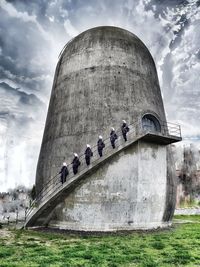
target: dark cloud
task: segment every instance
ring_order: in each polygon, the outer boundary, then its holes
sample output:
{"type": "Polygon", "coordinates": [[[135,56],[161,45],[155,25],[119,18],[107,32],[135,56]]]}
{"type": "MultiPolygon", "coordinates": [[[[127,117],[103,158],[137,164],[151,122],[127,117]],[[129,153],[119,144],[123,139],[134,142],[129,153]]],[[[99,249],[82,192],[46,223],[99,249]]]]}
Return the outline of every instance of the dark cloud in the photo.
{"type": "Polygon", "coordinates": [[[156,7],[157,12],[161,13],[168,8],[171,8],[179,6],[187,6],[189,3],[189,1],[185,0],[150,0],[146,6],[147,10],[148,8],[151,9],[153,5],[154,6],[156,7]]]}
{"type": "MultiPolygon", "coordinates": [[[[171,20],[163,29],[167,32],[172,31],[174,35],[174,37],[170,44],[170,48],[172,49],[179,45],[181,41],[184,31],[188,26],[189,28],[190,19],[187,18],[187,14],[176,12],[175,11],[174,16],[171,20]]],[[[169,0],[163,1],[151,0],[146,6],[146,10],[150,10],[154,11],[154,14],[155,18],[159,19],[159,15],[160,16],[165,19],[167,19],[167,14],[168,14],[167,10],[175,8],[177,11],[181,10],[189,5],[189,2],[184,0],[169,0]]]]}
{"type": "Polygon", "coordinates": [[[0,85],[0,90],[3,90],[6,94],[8,98],[10,96],[8,95],[16,96],[22,104],[29,105],[30,105],[32,109],[33,106],[45,106],[44,103],[37,98],[34,94],[28,94],[24,92],[19,90],[21,88],[13,88],[4,82],[1,82],[0,85]]]}
{"type": "Polygon", "coordinates": [[[0,167],[1,187],[5,190],[6,188],[15,186],[18,184],[24,184],[28,186],[34,182],[34,176],[39,148],[40,141],[38,141],[42,133],[46,111],[46,105],[35,95],[24,92],[19,88],[15,88],[4,82],[0,82],[0,141],[1,145],[0,158],[0,167]],[[12,168],[8,168],[8,161],[12,166],[12,168]]]}
{"type": "MultiPolygon", "coordinates": [[[[9,17],[2,9],[0,12],[0,24],[4,26],[1,27],[0,36],[0,47],[1,51],[0,56],[0,77],[6,79],[6,78],[10,79],[25,90],[29,90],[33,91],[46,89],[44,85],[45,81],[37,79],[37,77],[45,76],[50,74],[52,70],[51,67],[46,67],[38,65],[39,60],[37,61],[40,55],[44,57],[48,57],[48,49],[44,48],[49,46],[48,41],[44,39],[32,21],[25,23],[17,18],[9,17]],[[37,60],[33,61],[34,57],[37,60]],[[20,29],[20,33],[17,29],[20,29]]],[[[44,95],[46,92],[44,90],[44,95]]],[[[41,94],[43,94],[42,90],[41,94]]]]}
{"type": "Polygon", "coordinates": [[[40,0],[36,1],[26,0],[1,0],[0,15],[0,141],[7,138],[0,150],[0,170],[4,170],[0,174],[4,188],[11,187],[6,183],[8,176],[13,176],[13,179],[28,185],[30,181],[34,181],[34,169],[36,165],[42,133],[54,72],[60,51],[69,40],[82,31],[100,25],[112,25],[121,27],[133,32],[146,44],[156,61],[167,113],[169,119],[183,123],[183,134],[189,136],[200,136],[200,131],[198,126],[199,116],[199,74],[200,70],[199,63],[199,45],[200,33],[199,22],[200,18],[198,14],[200,1],[167,0],[163,1],[159,0],[114,0],[104,0],[98,1],[88,0],[84,1],[80,0],[40,0]],[[17,155],[17,161],[13,168],[13,173],[8,173],[7,162],[14,160],[12,155],[17,155]],[[6,161],[1,161],[1,153],[7,157],[6,161]]]}
{"type": "Polygon", "coordinates": [[[4,118],[4,117],[9,115],[9,112],[7,111],[0,111],[0,118],[4,118]]]}
{"type": "Polygon", "coordinates": [[[53,1],[39,0],[35,1],[23,0],[7,0],[7,2],[13,4],[13,6],[17,7],[17,10],[21,12],[27,12],[29,15],[36,14],[38,17],[39,18],[44,16],[48,7],[53,1]]]}

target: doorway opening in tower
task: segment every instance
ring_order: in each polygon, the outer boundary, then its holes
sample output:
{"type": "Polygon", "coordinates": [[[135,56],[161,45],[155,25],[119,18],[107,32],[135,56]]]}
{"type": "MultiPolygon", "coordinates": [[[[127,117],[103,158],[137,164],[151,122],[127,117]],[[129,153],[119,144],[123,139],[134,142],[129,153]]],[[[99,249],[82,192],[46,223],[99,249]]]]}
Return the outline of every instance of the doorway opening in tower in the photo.
{"type": "Polygon", "coordinates": [[[142,126],[143,130],[147,131],[156,132],[161,132],[161,126],[159,121],[154,115],[150,114],[145,114],[142,118],[142,126]]]}

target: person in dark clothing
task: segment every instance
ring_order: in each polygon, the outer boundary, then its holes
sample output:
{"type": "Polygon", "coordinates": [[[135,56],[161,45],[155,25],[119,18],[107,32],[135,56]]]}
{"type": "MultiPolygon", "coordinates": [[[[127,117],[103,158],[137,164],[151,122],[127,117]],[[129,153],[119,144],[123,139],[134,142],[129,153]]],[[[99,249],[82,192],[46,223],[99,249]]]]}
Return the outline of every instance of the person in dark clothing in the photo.
{"type": "Polygon", "coordinates": [[[81,164],[79,159],[78,154],[74,153],[74,158],[72,162],[73,173],[76,174],[77,174],[78,170],[78,168],[80,165],[81,164]]]}
{"type": "Polygon", "coordinates": [[[62,175],[60,177],[62,185],[65,181],[66,183],[66,178],[69,173],[66,162],[64,162],[60,172],[58,172],[62,175]]]}
{"type": "Polygon", "coordinates": [[[116,141],[118,137],[116,133],[114,128],[112,126],[110,136],[110,137],[111,144],[114,150],[115,147],[115,141],[116,141]]]}
{"type": "Polygon", "coordinates": [[[91,147],[88,143],[85,151],[85,158],[87,166],[91,165],[90,164],[90,160],[93,155],[93,153],[91,149],[91,147]]]}
{"type": "Polygon", "coordinates": [[[97,143],[98,151],[100,157],[102,157],[102,153],[103,149],[105,146],[105,145],[102,139],[103,139],[102,136],[99,136],[99,139],[97,143]]]}
{"type": "Polygon", "coordinates": [[[123,137],[126,143],[127,139],[127,135],[126,137],[128,130],[129,132],[129,126],[128,128],[127,124],[125,120],[122,121],[123,123],[121,127],[123,137]]]}

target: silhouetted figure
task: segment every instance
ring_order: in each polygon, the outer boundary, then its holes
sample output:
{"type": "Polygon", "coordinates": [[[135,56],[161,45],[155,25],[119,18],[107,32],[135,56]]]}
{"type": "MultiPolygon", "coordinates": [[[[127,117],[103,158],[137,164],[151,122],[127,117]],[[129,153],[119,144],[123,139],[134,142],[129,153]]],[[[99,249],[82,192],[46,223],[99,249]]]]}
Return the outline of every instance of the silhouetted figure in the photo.
{"type": "Polygon", "coordinates": [[[127,135],[126,137],[128,130],[129,132],[129,126],[128,128],[127,124],[125,120],[122,121],[123,123],[121,127],[123,137],[126,143],[127,139],[127,135]]]}
{"type": "Polygon", "coordinates": [[[87,146],[87,147],[85,151],[85,158],[87,166],[91,165],[90,164],[91,157],[93,156],[93,151],[92,153],[91,147],[88,143],[87,146]]]}
{"type": "Polygon", "coordinates": [[[74,153],[74,158],[72,162],[73,172],[75,174],[77,174],[78,170],[78,168],[80,165],[81,164],[79,158],[78,159],[78,154],[74,153]]]}
{"type": "Polygon", "coordinates": [[[66,162],[64,162],[60,172],[58,172],[62,175],[60,177],[62,185],[65,181],[66,183],[66,178],[69,173],[66,162]]]}
{"type": "Polygon", "coordinates": [[[114,128],[112,126],[110,136],[110,137],[111,144],[114,150],[115,147],[115,141],[116,141],[118,137],[116,133],[114,128]]]}
{"type": "Polygon", "coordinates": [[[103,149],[105,146],[105,145],[102,139],[103,139],[102,136],[99,136],[99,139],[97,143],[98,151],[100,157],[102,157],[102,153],[103,149]]]}

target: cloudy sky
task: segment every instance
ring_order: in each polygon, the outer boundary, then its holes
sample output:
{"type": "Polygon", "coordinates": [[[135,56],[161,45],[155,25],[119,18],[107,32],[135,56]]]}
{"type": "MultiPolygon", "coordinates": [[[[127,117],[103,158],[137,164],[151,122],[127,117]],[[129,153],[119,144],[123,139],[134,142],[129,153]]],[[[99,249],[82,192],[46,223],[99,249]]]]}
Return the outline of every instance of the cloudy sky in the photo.
{"type": "Polygon", "coordinates": [[[54,72],[59,54],[66,42],[86,29],[102,25],[110,25],[124,28],[134,33],[146,44],[153,56],[156,63],[168,121],[180,123],[182,127],[182,132],[185,142],[199,144],[200,140],[200,36],[200,0],[101,0],[97,1],[91,0],[36,0],[0,0],[0,192],[22,184],[30,187],[34,182],[36,165],[40,147],[54,72]]]}

